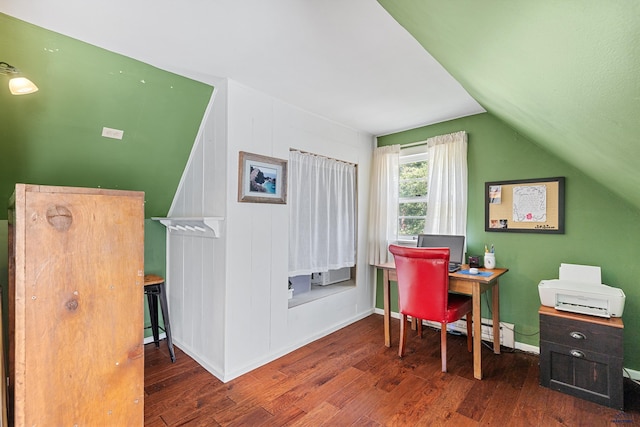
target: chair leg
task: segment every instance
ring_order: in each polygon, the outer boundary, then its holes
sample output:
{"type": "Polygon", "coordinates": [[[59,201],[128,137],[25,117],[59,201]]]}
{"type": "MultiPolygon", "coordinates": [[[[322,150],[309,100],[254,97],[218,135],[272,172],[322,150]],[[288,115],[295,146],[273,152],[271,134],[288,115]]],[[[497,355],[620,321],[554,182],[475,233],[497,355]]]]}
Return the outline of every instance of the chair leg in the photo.
{"type": "Polygon", "coordinates": [[[399,351],[398,353],[399,357],[403,357],[405,349],[406,344],[407,328],[407,316],[403,314],[400,314],[400,334],[399,351]]]}
{"type": "Polygon", "coordinates": [[[166,287],[164,283],[159,285],[160,292],[159,296],[160,302],[163,318],[164,328],[166,336],[167,344],[170,355],[171,361],[175,363],[176,359],[172,339],[171,327],[170,325],[168,305],[166,293],[166,287]]]}
{"type": "Polygon", "coordinates": [[[442,372],[447,372],[446,364],[447,354],[447,330],[446,328],[447,324],[445,323],[441,323],[441,352],[442,368],[442,372]]]}
{"type": "Polygon", "coordinates": [[[470,312],[466,314],[467,332],[467,342],[468,352],[472,352],[473,348],[472,329],[472,316],[471,312],[470,312]]]}
{"type": "Polygon", "coordinates": [[[423,323],[422,319],[416,319],[417,323],[417,329],[419,338],[422,339],[423,323]]]}
{"type": "Polygon", "coordinates": [[[159,347],[159,330],[158,307],[158,301],[157,294],[156,285],[151,285],[146,290],[146,294],[147,298],[152,331],[155,347],[159,347]]]}

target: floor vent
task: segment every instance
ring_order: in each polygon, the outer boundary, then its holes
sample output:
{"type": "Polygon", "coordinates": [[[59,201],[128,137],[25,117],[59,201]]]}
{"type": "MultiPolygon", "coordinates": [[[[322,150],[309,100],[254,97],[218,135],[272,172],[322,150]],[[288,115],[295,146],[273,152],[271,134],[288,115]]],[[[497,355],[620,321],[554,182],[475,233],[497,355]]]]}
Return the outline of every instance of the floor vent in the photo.
{"type": "MultiPolygon", "coordinates": [[[[506,347],[515,348],[514,331],[514,325],[506,322],[500,322],[500,344],[506,347]]],[[[482,333],[482,339],[485,341],[493,342],[493,334],[492,319],[483,318],[481,327],[482,333]]],[[[458,332],[466,336],[466,320],[463,319],[448,325],[448,330],[458,332]]],[[[440,330],[440,323],[427,321],[425,323],[440,330]]]]}

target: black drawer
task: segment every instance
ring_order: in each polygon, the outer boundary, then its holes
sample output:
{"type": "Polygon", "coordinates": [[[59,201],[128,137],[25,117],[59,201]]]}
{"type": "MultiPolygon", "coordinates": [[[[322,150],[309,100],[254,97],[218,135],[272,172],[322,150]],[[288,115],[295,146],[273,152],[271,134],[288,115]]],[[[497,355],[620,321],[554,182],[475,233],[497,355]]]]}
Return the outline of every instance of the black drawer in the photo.
{"type": "Polygon", "coordinates": [[[540,337],[541,341],[553,342],[571,347],[580,350],[621,355],[623,350],[623,329],[577,320],[554,316],[540,314],[540,337]]]}
{"type": "Polygon", "coordinates": [[[577,349],[574,347],[561,345],[552,342],[540,341],[540,373],[541,385],[601,404],[616,408],[623,409],[623,358],[610,354],[577,349]]]}

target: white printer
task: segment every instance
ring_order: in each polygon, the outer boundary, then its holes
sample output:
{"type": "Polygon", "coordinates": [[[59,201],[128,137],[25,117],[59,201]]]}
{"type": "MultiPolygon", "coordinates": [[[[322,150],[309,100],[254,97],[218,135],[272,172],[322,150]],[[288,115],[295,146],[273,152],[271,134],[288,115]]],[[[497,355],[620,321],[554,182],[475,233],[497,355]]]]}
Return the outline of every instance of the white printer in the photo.
{"type": "Polygon", "coordinates": [[[558,310],[566,311],[603,317],[621,317],[624,309],[625,295],[622,289],[616,288],[602,284],[600,267],[569,264],[562,263],[559,270],[559,279],[543,280],[538,285],[539,293],[542,305],[553,307],[558,310]]]}

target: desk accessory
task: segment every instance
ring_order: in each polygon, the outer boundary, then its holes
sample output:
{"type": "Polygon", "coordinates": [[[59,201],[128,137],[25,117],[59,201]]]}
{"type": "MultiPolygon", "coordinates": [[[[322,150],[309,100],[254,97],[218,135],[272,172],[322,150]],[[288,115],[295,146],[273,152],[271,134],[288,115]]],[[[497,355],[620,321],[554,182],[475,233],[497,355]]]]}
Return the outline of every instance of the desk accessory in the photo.
{"type": "Polygon", "coordinates": [[[474,274],[470,272],[470,269],[465,269],[457,271],[457,274],[468,275],[472,276],[485,277],[489,277],[493,275],[493,272],[487,271],[478,271],[478,272],[474,274]]]}
{"type": "Polygon", "coordinates": [[[497,266],[496,265],[495,253],[490,252],[486,252],[484,258],[484,265],[485,269],[493,269],[497,266]]]}
{"type": "Polygon", "coordinates": [[[471,255],[468,257],[468,261],[470,268],[480,268],[481,266],[481,257],[479,256],[471,256],[471,255]]]}

